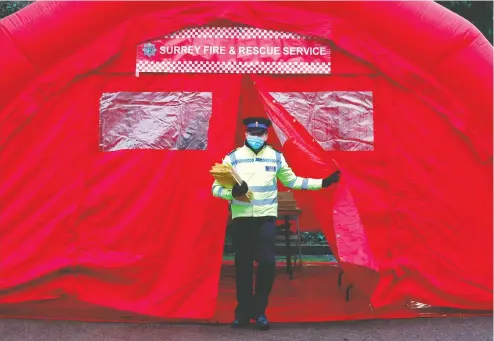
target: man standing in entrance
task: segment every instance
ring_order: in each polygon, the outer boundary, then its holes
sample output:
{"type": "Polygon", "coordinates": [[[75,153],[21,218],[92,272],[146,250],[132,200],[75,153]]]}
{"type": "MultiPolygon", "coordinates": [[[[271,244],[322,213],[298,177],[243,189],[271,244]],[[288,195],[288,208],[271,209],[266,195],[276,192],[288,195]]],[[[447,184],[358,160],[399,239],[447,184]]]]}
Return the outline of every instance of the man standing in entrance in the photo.
{"type": "Polygon", "coordinates": [[[237,307],[232,327],[237,328],[248,326],[251,319],[256,321],[256,326],[262,330],[269,330],[269,324],[265,313],[268,303],[268,298],[275,278],[275,249],[276,221],[278,214],[277,191],[277,178],[288,188],[300,190],[319,190],[339,181],[340,175],[339,170],[324,179],[312,179],[297,177],[288,165],[282,153],[267,145],[268,129],[271,125],[271,120],[253,117],[242,121],[246,127],[246,138],[245,145],[232,151],[223,159],[223,164],[233,167],[244,181],[241,185],[236,184],[231,190],[223,187],[216,181],[212,185],[213,196],[231,201],[232,221],[232,236],[235,255],[237,307]],[[235,199],[245,195],[249,190],[254,194],[250,203],[235,199]],[[255,288],[253,288],[253,264],[255,260],[258,264],[255,288]]]}

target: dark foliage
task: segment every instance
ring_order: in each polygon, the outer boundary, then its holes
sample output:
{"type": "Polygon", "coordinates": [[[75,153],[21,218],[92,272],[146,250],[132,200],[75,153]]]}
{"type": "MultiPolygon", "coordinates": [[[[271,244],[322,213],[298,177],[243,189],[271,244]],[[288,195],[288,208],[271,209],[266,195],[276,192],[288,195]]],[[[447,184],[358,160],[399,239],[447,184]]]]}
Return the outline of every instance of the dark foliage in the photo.
{"type": "Polygon", "coordinates": [[[466,19],[476,26],[489,41],[493,44],[493,1],[436,1],[438,3],[466,19]]]}

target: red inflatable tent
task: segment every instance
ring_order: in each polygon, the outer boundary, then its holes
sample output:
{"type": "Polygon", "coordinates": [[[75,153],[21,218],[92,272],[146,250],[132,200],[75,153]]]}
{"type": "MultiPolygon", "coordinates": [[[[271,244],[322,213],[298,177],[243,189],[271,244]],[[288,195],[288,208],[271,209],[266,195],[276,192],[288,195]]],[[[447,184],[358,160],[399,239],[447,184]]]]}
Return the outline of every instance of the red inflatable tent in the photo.
{"type": "Polygon", "coordinates": [[[212,197],[210,167],[240,142],[240,118],[253,114],[269,116],[277,128],[270,141],[282,150],[296,174],[320,178],[338,166],[343,172],[341,184],[325,192],[296,193],[303,211],[302,230],[322,229],[348,281],[353,285],[355,303],[345,301],[338,292],[337,271],[329,267],[305,267],[303,277],[282,288],[280,277],[274,294],[279,296],[267,312],[273,321],[315,321],[380,317],[420,316],[406,307],[409,302],[459,309],[492,310],[492,70],[492,46],[472,24],[432,2],[38,2],[0,21],[1,70],[0,125],[0,315],[5,316],[107,320],[180,320],[229,321],[233,299],[225,266],[220,280],[227,211],[226,203],[212,197]],[[290,74],[162,72],[136,75],[136,47],[174,32],[208,26],[259,29],[309,37],[331,50],[330,74],[290,74]],[[162,135],[131,141],[119,124],[129,121],[135,131],[163,131],[162,135]],[[356,110],[362,114],[360,137],[351,136],[351,129],[341,128],[356,110]],[[175,121],[153,121],[149,113],[163,104],[175,121]],[[318,120],[303,116],[317,106],[324,131],[311,124],[318,120]],[[143,116],[129,118],[125,113],[137,106],[143,116]]]}

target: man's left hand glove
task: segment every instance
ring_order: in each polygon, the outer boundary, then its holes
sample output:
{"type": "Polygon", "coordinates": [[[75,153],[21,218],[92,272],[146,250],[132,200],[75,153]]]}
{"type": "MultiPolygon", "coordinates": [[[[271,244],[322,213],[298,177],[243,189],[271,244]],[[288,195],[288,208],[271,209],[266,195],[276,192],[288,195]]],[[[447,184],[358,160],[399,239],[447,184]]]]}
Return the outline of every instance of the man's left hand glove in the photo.
{"type": "Polygon", "coordinates": [[[339,170],[333,173],[329,176],[323,179],[322,183],[322,187],[325,188],[329,187],[330,185],[339,181],[340,179],[340,174],[341,172],[339,170]]]}
{"type": "Polygon", "coordinates": [[[235,184],[232,190],[232,196],[235,198],[241,197],[247,194],[249,189],[247,184],[244,180],[241,185],[235,184]]]}

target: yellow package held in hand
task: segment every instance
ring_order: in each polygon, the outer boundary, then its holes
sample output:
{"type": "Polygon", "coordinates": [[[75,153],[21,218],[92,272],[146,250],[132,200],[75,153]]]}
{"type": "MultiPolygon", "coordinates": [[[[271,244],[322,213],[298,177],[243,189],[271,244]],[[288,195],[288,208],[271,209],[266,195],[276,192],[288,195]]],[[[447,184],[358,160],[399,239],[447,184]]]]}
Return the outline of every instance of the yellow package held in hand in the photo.
{"type": "Polygon", "coordinates": [[[220,185],[227,189],[232,189],[233,187],[237,182],[231,171],[232,171],[232,168],[226,165],[219,164],[215,164],[210,171],[210,173],[220,185]]]}
{"type": "MultiPolygon", "coordinates": [[[[227,189],[232,189],[236,183],[240,185],[242,182],[242,180],[235,170],[230,166],[216,163],[211,169],[210,173],[220,185],[227,189]]],[[[253,197],[253,193],[249,190],[246,195],[236,199],[243,202],[250,202],[253,197]]]]}

